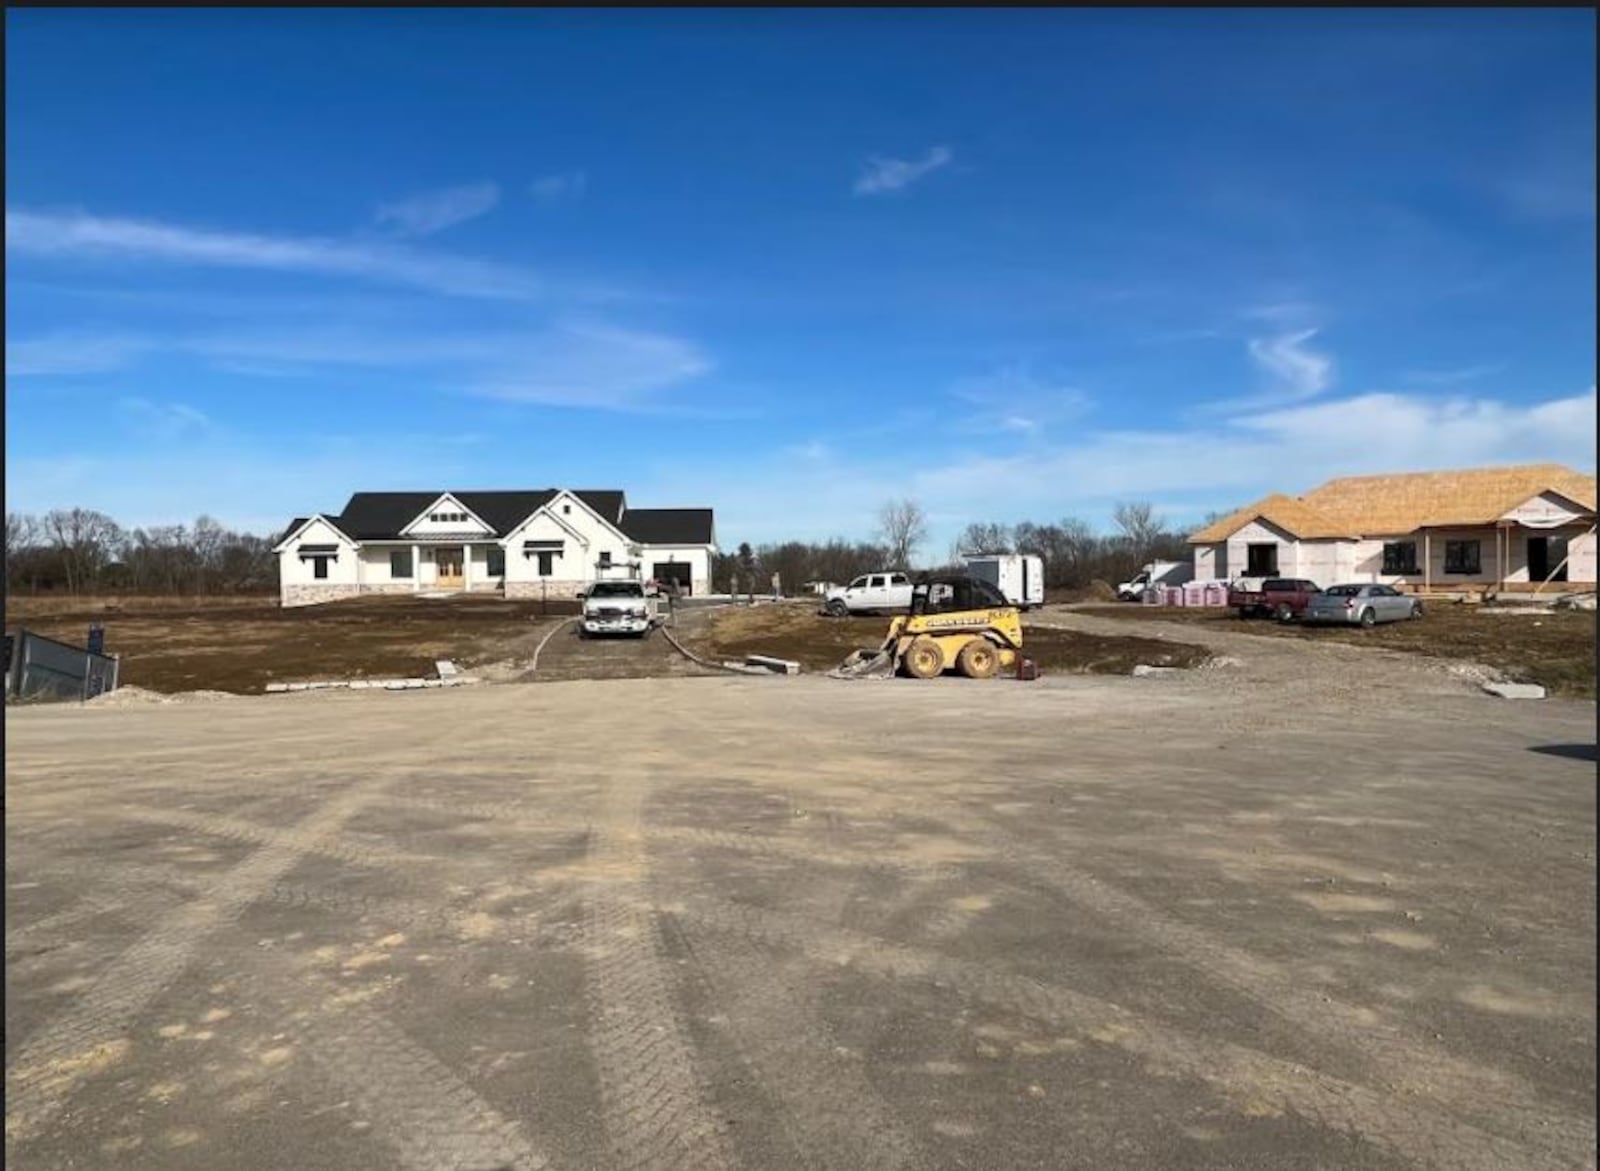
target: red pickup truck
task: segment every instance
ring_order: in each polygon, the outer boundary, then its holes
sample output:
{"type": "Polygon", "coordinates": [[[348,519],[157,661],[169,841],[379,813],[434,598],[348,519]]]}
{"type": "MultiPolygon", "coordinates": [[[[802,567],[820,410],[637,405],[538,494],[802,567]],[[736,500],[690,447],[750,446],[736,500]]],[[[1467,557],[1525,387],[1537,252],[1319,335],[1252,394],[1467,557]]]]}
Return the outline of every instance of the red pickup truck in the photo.
{"type": "Polygon", "coordinates": [[[1238,609],[1240,617],[1269,614],[1284,622],[1300,617],[1308,606],[1313,596],[1321,591],[1315,582],[1302,579],[1269,578],[1262,580],[1258,589],[1249,589],[1244,582],[1229,588],[1227,605],[1238,609]]]}

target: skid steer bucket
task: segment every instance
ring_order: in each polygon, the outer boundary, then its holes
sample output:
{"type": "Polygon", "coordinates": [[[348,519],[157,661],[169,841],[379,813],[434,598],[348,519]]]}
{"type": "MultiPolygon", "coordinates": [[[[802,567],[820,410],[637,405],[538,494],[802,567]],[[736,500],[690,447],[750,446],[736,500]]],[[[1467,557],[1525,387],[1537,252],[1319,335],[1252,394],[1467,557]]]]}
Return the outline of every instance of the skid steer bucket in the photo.
{"type": "Polygon", "coordinates": [[[829,673],[829,677],[846,679],[857,678],[892,677],[894,668],[892,644],[876,648],[865,648],[854,651],[829,673]]]}

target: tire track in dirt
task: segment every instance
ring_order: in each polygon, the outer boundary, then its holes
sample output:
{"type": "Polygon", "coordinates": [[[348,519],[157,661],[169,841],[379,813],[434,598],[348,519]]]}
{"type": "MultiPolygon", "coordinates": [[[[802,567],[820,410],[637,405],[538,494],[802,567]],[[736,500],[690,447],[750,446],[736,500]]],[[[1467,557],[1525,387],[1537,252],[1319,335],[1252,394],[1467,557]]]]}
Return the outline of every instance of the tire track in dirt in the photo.
{"type": "Polygon", "coordinates": [[[266,1002],[294,1045],[289,1059],[303,1051],[314,1079],[326,1083],[333,1099],[348,1099],[361,1117],[373,1124],[371,1133],[392,1148],[398,1166],[410,1171],[541,1171],[549,1164],[518,1123],[501,1115],[457,1074],[378,1011],[340,996],[342,989],[313,971],[269,950],[252,952],[245,993],[266,1002]]]}
{"type": "Polygon", "coordinates": [[[402,870],[420,865],[437,865],[443,860],[429,855],[406,853],[350,844],[341,840],[341,832],[333,831],[321,834],[308,841],[298,829],[284,830],[222,815],[121,804],[102,806],[104,811],[129,820],[187,828],[206,835],[269,847],[287,844],[296,846],[300,853],[321,856],[373,869],[402,870]]]}
{"type": "Polygon", "coordinates": [[[660,927],[648,898],[648,865],[641,836],[642,808],[649,782],[644,771],[623,765],[613,774],[617,780],[592,845],[593,874],[586,883],[585,943],[590,956],[591,1046],[600,1080],[604,1122],[614,1168],[620,1171],[723,1171],[736,1165],[722,1126],[706,1102],[680,1009],[663,956],[660,927]]]}
{"type": "Polygon", "coordinates": [[[837,1053],[805,973],[782,980],[782,964],[748,944],[682,925],[698,976],[731,1031],[733,1045],[761,1088],[775,1099],[780,1111],[777,1121],[805,1166],[821,1169],[852,1168],[861,1171],[900,1171],[922,1165],[914,1140],[856,1063],[837,1053]]]}
{"type": "Polygon", "coordinates": [[[1501,1070],[1469,1064],[1389,1028],[1378,1028],[1360,1009],[1310,990],[1278,964],[1223,944],[1207,933],[1171,917],[1150,904],[1042,852],[1017,861],[1034,878],[1075,905],[1220,984],[1238,992],[1323,1045],[1356,1053],[1394,1093],[1409,1097],[1423,1095],[1481,1126],[1486,1118],[1510,1114],[1518,1119],[1518,1132],[1555,1149],[1571,1150],[1584,1141],[1593,1146],[1594,1124],[1550,1112],[1523,1080],[1501,1070]]]}
{"type": "MultiPolygon", "coordinates": [[[[7,960],[28,950],[36,939],[72,929],[102,916],[114,916],[125,921],[146,922],[185,902],[204,886],[194,876],[158,867],[138,867],[133,870],[118,866],[114,875],[115,894],[89,891],[79,895],[74,904],[46,917],[16,926],[8,923],[5,935],[5,955],[7,960]]],[[[92,873],[103,881],[106,873],[85,867],[80,870],[85,877],[92,873]]],[[[50,874],[59,878],[61,871],[55,870],[50,874]]]]}
{"type": "Polygon", "coordinates": [[[48,1126],[86,1076],[118,1058],[127,1047],[125,1034],[136,1017],[187,968],[200,946],[289,871],[306,852],[335,832],[374,796],[383,783],[375,779],[347,790],[288,831],[273,833],[271,842],[218,878],[197,899],[166,914],[98,976],[82,996],[29,1038],[6,1069],[6,1146],[27,1141],[48,1126]]]}
{"type": "Polygon", "coordinates": [[[1246,1108],[1264,1101],[1282,1111],[1298,1114],[1325,1128],[1365,1140],[1401,1158],[1426,1166],[1463,1171],[1500,1171],[1507,1166],[1554,1171],[1585,1165],[1593,1146],[1591,1128],[1584,1146],[1561,1137],[1562,1151],[1542,1150],[1495,1135],[1428,1107],[1232,1043],[1200,1040],[1177,1028],[1149,1021],[1118,1005],[1078,991],[804,919],[709,898],[692,898],[672,909],[695,929],[727,934],[761,945],[797,951],[829,967],[847,965],[887,979],[917,981],[1053,1026],[1076,1030],[1087,1038],[1132,1053],[1157,1074],[1197,1079],[1246,1108]]]}

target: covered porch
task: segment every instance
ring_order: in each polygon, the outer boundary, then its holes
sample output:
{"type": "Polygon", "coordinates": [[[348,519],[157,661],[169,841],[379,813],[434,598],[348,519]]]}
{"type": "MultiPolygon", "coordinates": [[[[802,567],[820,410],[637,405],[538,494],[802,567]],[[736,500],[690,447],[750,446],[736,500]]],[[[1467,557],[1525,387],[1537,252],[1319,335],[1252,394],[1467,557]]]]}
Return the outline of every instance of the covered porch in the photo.
{"type": "Polygon", "coordinates": [[[505,550],[497,539],[472,536],[421,537],[403,541],[371,541],[364,543],[357,567],[359,584],[365,589],[378,589],[386,592],[425,591],[478,592],[503,590],[505,577],[505,550]]]}
{"type": "Polygon", "coordinates": [[[1415,591],[1426,593],[1474,592],[1556,594],[1596,588],[1595,546],[1596,530],[1593,518],[1579,523],[1538,524],[1519,519],[1504,519],[1483,528],[1425,528],[1415,534],[1421,547],[1421,572],[1406,583],[1415,591]]]}

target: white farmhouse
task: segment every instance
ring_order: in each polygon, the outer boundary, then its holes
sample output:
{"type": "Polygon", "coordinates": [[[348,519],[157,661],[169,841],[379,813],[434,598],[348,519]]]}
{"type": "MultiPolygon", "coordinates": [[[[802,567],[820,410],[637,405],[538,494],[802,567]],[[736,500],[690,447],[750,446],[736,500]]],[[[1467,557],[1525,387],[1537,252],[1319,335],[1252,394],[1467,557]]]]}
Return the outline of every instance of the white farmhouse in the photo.
{"type": "Polygon", "coordinates": [[[1419,591],[1465,587],[1528,590],[1549,583],[1596,584],[1596,478],[1555,463],[1450,471],[1350,477],[1333,480],[1300,497],[1272,494],[1192,534],[1196,581],[1277,576],[1310,579],[1323,586],[1341,582],[1377,582],[1419,591]]]}
{"type": "Polygon", "coordinates": [[[716,547],[712,509],[631,509],[622,491],[547,489],[523,491],[357,492],[339,514],[295,518],[274,550],[279,557],[281,602],[284,607],[314,604],[369,593],[446,592],[496,592],[508,598],[569,598],[593,581],[617,578],[676,583],[683,594],[708,593],[716,547]]]}

